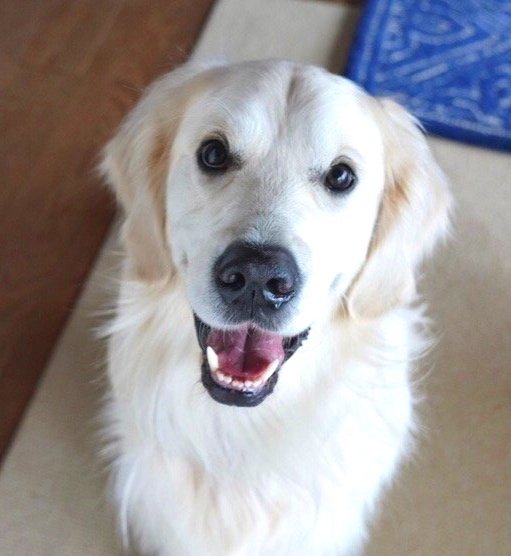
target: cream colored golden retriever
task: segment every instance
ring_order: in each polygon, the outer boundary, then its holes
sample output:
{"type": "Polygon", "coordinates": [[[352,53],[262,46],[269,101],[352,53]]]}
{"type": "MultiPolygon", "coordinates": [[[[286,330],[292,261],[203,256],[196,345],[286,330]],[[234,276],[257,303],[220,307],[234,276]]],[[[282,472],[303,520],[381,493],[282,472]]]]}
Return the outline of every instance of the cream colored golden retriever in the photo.
{"type": "Polygon", "coordinates": [[[109,368],[110,396],[106,412],[112,462],[112,483],[122,536],[146,554],[180,556],[273,555],[310,556],[355,554],[361,549],[367,525],[380,494],[409,448],[414,422],[414,397],[410,384],[411,362],[424,344],[420,334],[421,310],[410,306],[415,297],[414,270],[448,226],[448,186],[412,116],[394,102],[370,97],[350,81],[319,68],[276,60],[200,68],[189,64],[160,79],[151,87],[106,148],[103,169],[126,214],[122,236],[126,253],[116,317],[110,325],[109,368]]]}

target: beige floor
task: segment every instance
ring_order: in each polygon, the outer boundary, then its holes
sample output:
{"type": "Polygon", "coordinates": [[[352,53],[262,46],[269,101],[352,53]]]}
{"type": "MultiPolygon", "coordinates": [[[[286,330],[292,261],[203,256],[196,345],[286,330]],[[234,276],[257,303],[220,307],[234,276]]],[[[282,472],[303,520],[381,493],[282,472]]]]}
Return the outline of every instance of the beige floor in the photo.
{"type": "MultiPolygon", "coordinates": [[[[439,346],[422,365],[424,439],[415,460],[405,467],[385,501],[365,556],[510,556],[511,548],[511,156],[441,140],[431,140],[437,156],[451,178],[457,203],[456,236],[426,268],[422,289],[430,303],[430,313],[435,317],[439,346]]],[[[93,329],[103,318],[100,313],[113,299],[107,284],[111,284],[116,269],[116,233],[111,236],[55,353],[0,475],[0,555],[5,556],[112,556],[120,553],[112,529],[112,522],[102,498],[103,477],[94,457],[94,420],[100,401],[103,346],[95,339],[93,329]]],[[[308,3],[300,0],[220,0],[198,47],[196,56],[224,55],[231,59],[280,56],[341,69],[357,13],[333,4],[308,3]]]]}

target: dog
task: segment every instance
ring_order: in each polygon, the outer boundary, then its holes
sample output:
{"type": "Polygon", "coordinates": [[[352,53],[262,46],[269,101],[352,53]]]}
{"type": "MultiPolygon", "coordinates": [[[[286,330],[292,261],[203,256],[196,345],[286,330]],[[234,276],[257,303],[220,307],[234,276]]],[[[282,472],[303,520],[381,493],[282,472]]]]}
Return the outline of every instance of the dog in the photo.
{"type": "Polygon", "coordinates": [[[426,344],[422,306],[417,301],[415,274],[419,264],[449,228],[449,185],[429,150],[425,136],[413,117],[392,100],[373,98],[349,80],[316,67],[278,60],[235,64],[184,64],[152,85],[106,147],[101,167],[125,213],[121,235],[125,254],[116,316],[109,325],[108,375],[109,392],[105,413],[113,497],[122,538],[144,554],[209,556],[244,555],[346,555],[360,552],[382,493],[413,446],[416,426],[412,365],[426,344]]]}

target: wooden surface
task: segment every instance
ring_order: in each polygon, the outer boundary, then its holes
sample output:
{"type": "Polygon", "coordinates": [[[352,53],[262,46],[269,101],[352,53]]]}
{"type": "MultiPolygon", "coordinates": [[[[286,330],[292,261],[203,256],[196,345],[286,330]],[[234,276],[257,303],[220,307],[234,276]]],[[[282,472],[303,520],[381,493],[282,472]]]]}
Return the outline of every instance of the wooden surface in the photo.
{"type": "Polygon", "coordinates": [[[107,231],[114,213],[114,203],[94,172],[98,151],[148,82],[183,60],[196,39],[213,0],[0,0],[0,264],[0,459],[6,449],[107,231]]]}

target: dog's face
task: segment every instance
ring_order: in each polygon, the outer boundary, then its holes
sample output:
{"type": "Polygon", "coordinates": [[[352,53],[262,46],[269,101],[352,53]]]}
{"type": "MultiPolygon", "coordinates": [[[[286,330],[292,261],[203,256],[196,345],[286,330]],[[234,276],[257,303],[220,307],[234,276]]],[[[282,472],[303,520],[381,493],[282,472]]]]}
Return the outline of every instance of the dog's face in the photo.
{"type": "Polygon", "coordinates": [[[133,191],[118,193],[128,210],[126,241],[138,274],[146,280],[178,272],[183,279],[196,321],[198,341],[203,351],[202,381],[214,399],[223,403],[243,406],[258,405],[273,391],[281,366],[300,346],[309,328],[345,303],[379,314],[406,296],[413,281],[414,248],[431,242],[416,235],[433,233],[432,223],[441,214],[441,189],[411,193],[409,188],[419,173],[429,171],[435,184],[440,176],[411,120],[395,105],[380,105],[350,82],[317,68],[267,61],[179,76],[176,83],[161,82],[144,100],[107,156],[107,170],[116,185],[127,178],[124,174],[144,170],[146,184],[132,183],[133,191]],[[408,172],[409,183],[388,184],[398,171],[408,172]],[[395,244],[379,263],[371,250],[385,251],[393,240],[395,244]],[[389,273],[400,274],[389,293],[389,273]],[[124,170],[118,157],[133,157],[124,170]],[[399,211],[407,211],[404,224],[399,228],[399,211]],[[413,169],[419,163],[414,157],[432,168],[413,169]],[[395,151],[410,149],[409,155],[389,151],[389,143],[395,151]],[[132,154],[132,142],[139,143],[138,155],[132,154]],[[369,266],[388,266],[370,272],[369,266]],[[423,213],[412,214],[423,204],[423,213]],[[145,186],[146,196],[138,193],[145,186]]]}

